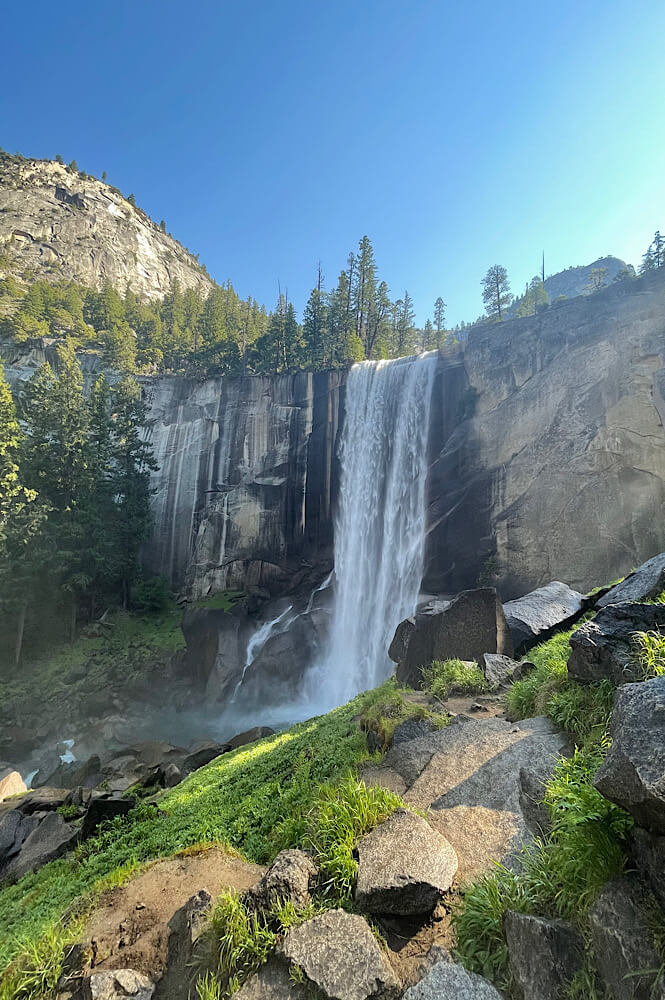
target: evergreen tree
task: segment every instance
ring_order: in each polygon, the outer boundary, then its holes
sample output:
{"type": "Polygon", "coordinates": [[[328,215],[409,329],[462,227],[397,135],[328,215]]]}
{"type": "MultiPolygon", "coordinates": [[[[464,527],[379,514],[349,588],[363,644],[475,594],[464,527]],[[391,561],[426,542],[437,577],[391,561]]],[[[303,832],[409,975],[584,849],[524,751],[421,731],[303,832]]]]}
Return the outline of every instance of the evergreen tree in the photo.
{"type": "Polygon", "coordinates": [[[495,265],[489,268],[482,280],[482,295],[487,315],[491,319],[502,321],[504,309],[511,303],[510,286],[506,269],[500,265],[495,265]]]}
{"type": "Polygon", "coordinates": [[[434,304],[434,322],[436,330],[436,344],[437,348],[440,348],[442,344],[442,337],[445,325],[445,313],[446,305],[441,296],[438,296],[434,304]]]}
{"type": "Polygon", "coordinates": [[[312,289],[305,310],[303,318],[303,357],[307,367],[320,368],[328,366],[331,362],[328,352],[328,305],[323,287],[323,278],[321,265],[319,262],[316,287],[312,289]]]}
{"type": "Polygon", "coordinates": [[[397,339],[396,346],[398,356],[403,356],[409,354],[413,349],[413,341],[415,313],[413,309],[413,302],[409,295],[408,291],[405,291],[403,300],[398,300],[397,318],[396,323],[396,333],[397,339]]]}

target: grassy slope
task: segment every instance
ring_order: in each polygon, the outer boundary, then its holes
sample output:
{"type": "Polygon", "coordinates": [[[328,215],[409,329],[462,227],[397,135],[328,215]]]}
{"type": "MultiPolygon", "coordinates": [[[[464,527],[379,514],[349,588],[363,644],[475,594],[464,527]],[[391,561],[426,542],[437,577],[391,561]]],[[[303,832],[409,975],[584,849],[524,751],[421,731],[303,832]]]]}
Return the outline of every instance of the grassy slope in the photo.
{"type": "Polygon", "coordinates": [[[215,842],[230,845],[251,861],[267,862],[282,848],[302,842],[307,832],[308,816],[323,784],[340,778],[367,757],[366,741],[357,719],[383,692],[379,688],[328,714],[219,758],[158,798],[159,813],[148,804],[139,805],[128,818],[111,823],[101,836],[80,846],[73,857],[51,863],[12,886],[0,890],[0,970],[19,953],[61,924],[64,916],[84,904],[106,884],[122,878],[123,872],[151,859],[162,857],[198,844],[215,842]]]}

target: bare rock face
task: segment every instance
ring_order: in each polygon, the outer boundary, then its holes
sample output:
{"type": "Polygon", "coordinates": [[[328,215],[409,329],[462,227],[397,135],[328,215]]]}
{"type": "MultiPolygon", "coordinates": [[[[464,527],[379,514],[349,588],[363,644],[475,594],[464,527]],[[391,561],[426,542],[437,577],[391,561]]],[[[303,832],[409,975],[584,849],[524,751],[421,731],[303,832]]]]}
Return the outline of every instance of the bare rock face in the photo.
{"type": "Polygon", "coordinates": [[[661,553],[648,560],[621,582],[606,593],[597,603],[597,607],[601,608],[610,605],[628,601],[641,602],[658,595],[665,587],[665,553],[661,553]]]}
{"type": "Polygon", "coordinates": [[[406,990],[403,996],[405,1000],[501,1000],[501,995],[489,981],[467,970],[460,965],[443,961],[436,964],[420,982],[406,990]]]}
{"type": "Polygon", "coordinates": [[[363,918],[340,910],[331,910],[289,930],[278,952],[288,961],[300,967],[309,981],[329,1000],[367,1000],[375,997],[396,1000],[401,991],[397,978],[363,918]]]}
{"type": "Polygon", "coordinates": [[[510,967],[519,995],[525,1000],[559,1000],[562,990],[581,968],[584,952],[584,943],[581,936],[572,925],[560,920],[553,921],[508,910],[504,916],[503,926],[508,947],[510,967]]]}
{"type": "Polygon", "coordinates": [[[583,682],[597,681],[608,678],[617,686],[641,679],[634,653],[633,637],[635,632],[642,631],[665,630],[665,605],[652,605],[625,602],[604,607],[593,619],[574,631],[570,638],[571,654],[568,660],[568,673],[573,679],[583,682]]]}
{"type": "Polygon", "coordinates": [[[504,604],[504,612],[516,651],[522,653],[533,645],[550,637],[554,630],[565,626],[568,621],[572,621],[582,610],[583,595],[558,581],[554,581],[522,597],[504,604]]]}
{"type": "Polygon", "coordinates": [[[291,903],[297,908],[304,908],[310,900],[310,886],[317,873],[317,869],[309,856],[299,849],[287,849],[279,853],[268,870],[258,883],[244,894],[243,900],[249,908],[259,911],[268,911],[274,904],[291,903]]]}
{"type": "Polygon", "coordinates": [[[154,533],[145,550],[146,567],[167,577],[174,588],[186,587],[195,599],[223,589],[280,588],[305,554],[310,563],[331,558],[333,489],[337,481],[334,457],[338,431],[343,371],[246,378],[213,378],[202,383],[188,378],[145,379],[144,385],[151,404],[152,440],[158,471],[153,474],[154,533]]]}
{"type": "Polygon", "coordinates": [[[441,896],[451,888],[458,865],[457,857],[451,845],[422,818],[407,810],[400,809],[362,839],[358,846],[358,874],[355,898],[357,906],[365,912],[403,916],[429,913],[434,909],[441,896]]]}
{"type": "Polygon", "coordinates": [[[420,687],[422,668],[435,660],[454,658],[465,660],[477,660],[486,652],[496,652],[512,656],[513,646],[497,592],[492,588],[481,588],[476,590],[462,592],[441,611],[427,609],[414,617],[405,620],[398,627],[389,650],[389,657],[398,664],[397,676],[400,681],[420,687]]]}
{"type": "Polygon", "coordinates": [[[23,160],[0,154],[0,247],[10,260],[5,273],[22,273],[29,267],[39,279],[57,281],[71,279],[98,289],[106,280],[119,289],[128,288],[140,295],[155,299],[166,295],[177,281],[181,289],[194,288],[206,294],[213,284],[194,257],[112,187],[91,177],[84,177],[53,161],[23,160]]]}
{"type": "Polygon", "coordinates": [[[665,834],[665,677],[658,677],[649,681],[622,686],[616,693],[611,722],[612,745],[593,782],[596,788],[606,797],[631,813],[639,825],[659,834],[665,834]]]}
{"type": "Polygon", "coordinates": [[[624,875],[607,883],[590,910],[589,917],[595,962],[601,978],[615,1000],[652,1000],[654,987],[662,962],[655,943],[651,910],[656,902],[635,875],[624,875]]]}
{"type": "Polygon", "coordinates": [[[6,768],[0,768],[0,803],[11,796],[20,794],[26,791],[26,786],[19,772],[8,767],[6,768]]]}
{"type": "Polygon", "coordinates": [[[79,839],[79,830],[67,823],[59,813],[50,812],[41,821],[28,835],[22,843],[18,852],[0,872],[1,880],[10,882],[17,881],[27,873],[35,870],[47,863],[62,856],[74,847],[79,839]]]}

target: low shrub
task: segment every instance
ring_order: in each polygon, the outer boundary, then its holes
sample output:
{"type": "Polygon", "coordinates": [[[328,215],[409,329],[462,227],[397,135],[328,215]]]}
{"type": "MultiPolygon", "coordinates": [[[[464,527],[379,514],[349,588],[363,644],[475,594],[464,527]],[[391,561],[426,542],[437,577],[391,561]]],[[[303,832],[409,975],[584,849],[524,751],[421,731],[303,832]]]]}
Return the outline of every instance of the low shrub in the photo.
{"type": "Polygon", "coordinates": [[[380,750],[385,750],[390,746],[395,730],[400,724],[409,719],[429,719],[440,729],[449,723],[449,715],[435,712],[423,705],[417,704],[405,699],[404,695],[408,690],[399,687],[394,677],[383,685],[385,696],[374,702],[363,714],[360,721],[361,729],[366,732],[372,732],[376,735],[380,750]]]}

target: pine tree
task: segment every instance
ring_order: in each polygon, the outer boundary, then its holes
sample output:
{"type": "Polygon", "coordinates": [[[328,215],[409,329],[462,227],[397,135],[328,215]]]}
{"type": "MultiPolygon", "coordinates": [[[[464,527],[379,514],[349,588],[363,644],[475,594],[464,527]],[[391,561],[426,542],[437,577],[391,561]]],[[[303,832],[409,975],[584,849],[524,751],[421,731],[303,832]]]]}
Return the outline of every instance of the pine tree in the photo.
{"type": "Polygon", "coordinates": [[[434,306],[434,320],[436,331],[436,344],[437,348],[440,348],[442,344],[442,337],[445,325],[445,314],[446,304],[440,295],[436,300],[434,306]]]}
{"type": "Polygon", "coordinates": [[[415,314],[413,308],[413,302],[407,290],[405,291],[403,300],[398,300],[400,304],[397,313],[397,322],[396,326],[397,342],[396,344],[398,356],[403,356],[410,353],[413,349],[413,339],[415,314]]]}
{"type": "Polygon", "coordinates": [[[500,265],[495,265],[489,268],[482,280],[482,295],[488,317],[495,320],[501,321],[503,317],[503,312],[510,303],[512,298],[506,269],[500,265]]]}
{"type": "Polygon", "coordinates": [[[330,364],[328,353],[327,334],[328,306],[325,293],[323,289],[323,278],[321,265],[319,262],[316,287],[312,289],[303,316],[303,357],[305,365],[317,369],[330,364]]]}

